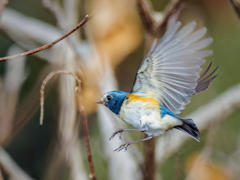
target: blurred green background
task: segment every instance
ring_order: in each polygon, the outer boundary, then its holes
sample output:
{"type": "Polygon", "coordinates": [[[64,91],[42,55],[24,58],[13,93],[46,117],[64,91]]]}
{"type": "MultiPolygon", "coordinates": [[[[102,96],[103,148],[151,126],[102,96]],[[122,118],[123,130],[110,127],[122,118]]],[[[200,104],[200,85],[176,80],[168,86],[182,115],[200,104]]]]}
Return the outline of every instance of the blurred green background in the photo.
{"type": "MultiPolygon", "coordinates": [[[[214,60],[214,67],[220,64],[219,75],[207,91],[199,94],[191,98],[192,102],[188,105],[181,115],[183,117],[217,97],[217,96],[240,82],[240,21],[237,17],[232,8],[229,1],[223,0],[190,0],[179,19],[184,23],[194,21],[198,22],[198,27],[206,26],[208,30],[208,36],[211,36],[214,40],[210,47],[214,53],[207,61],[214,60]]],[[[51,147],[50,140],[53,134],[56,130],[58,103],[57,95],[58,91],[58,86],[53,87],[45,100],[45,121],[43,126],[39,126],[39,110],[37,110],[23,129],[15,135],[5,148],[22,169],[35,179],[43,179],[46,166],[48,164],[49,150],[51,147]]],[[[193,140],[189,141],[182,149],[159,168],[163,179],[185,179],[187,172],[186,168],[189,157],[202,150],[206,143],[208,134],[213,130],[213,142],[212,146],[214,151],[211,155],[211,160],[213,164],[222,166],[225,170],[230,171],[231,177],[235,178],[240,177],[240,172],[234,174],[225,162],[231,154],[239,148],[240,134],[240,112],[237,112],[222,122],[216,123],[208,130],[201,133],[201,142],[197,143],[193,140]],[[180,161],[181,166],[177,167],[180,161]],[[178,172],[178,176],[176,178],[176,172],[178,172]]],[[[138,66],[144,57],[144,35],[143,40],[136,50],[126,57],[125,60],[118,65],[115,72],[119,85],[119,89],[126,91],[130,91],[134,78],[138,66]]],[[[42,6],[41,0],[9,0],[7,7],[14,9],[24,14],[51,24],[56,26],[56,20],[52,14],[42,6]]],[[[94,160],[98,179],[108,179],[106,170],[107,164],[103,158],[97,151],[99,144],[98,140],[100,132],[96,116],[93,112],[89,117],[89,126],[94,160]]],[[[26,62],[26,68],[28,75],[21,90],[19,101],[28,93],[35,81],[40,81],[39,77],[39,73],[42,68],[46,66],[47,62],[37,57],[29,56],[26,62]]],[[[0,56],[2,57],[7,55],[8,48],[15,42],[7,36],[5,32],[1,30],[0,37],[0,56]]],[[[152,0],[152,6],[155,11],[162,11],[168,2],[167,0],[152,0]]],[[[6,62],[0,62],[0,74],[3,78],[5,71],[6,62]]],[[[132,134],[135,139],[142,137],[140,133],[132,134]]],[[[83,151],[87,170],[87,161],[85,153],[85,148],[83,151]]],[[[142,142],[137,145],[142,149],[142,142]]],[[[238,162],[238,166],[240,171],[240,162],[238,162]]]]}

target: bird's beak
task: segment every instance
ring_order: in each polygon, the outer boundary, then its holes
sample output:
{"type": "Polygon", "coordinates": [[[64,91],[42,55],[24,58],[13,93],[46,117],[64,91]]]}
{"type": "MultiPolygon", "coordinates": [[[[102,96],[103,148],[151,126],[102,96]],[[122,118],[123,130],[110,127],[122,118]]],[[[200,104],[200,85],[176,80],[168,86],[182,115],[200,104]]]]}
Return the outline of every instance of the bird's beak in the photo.
{"type": "Polygon", "coordinates": [[[95,102],[98,104],[103,104],[104,103],[103,99],[101,99],[95,102]]]}

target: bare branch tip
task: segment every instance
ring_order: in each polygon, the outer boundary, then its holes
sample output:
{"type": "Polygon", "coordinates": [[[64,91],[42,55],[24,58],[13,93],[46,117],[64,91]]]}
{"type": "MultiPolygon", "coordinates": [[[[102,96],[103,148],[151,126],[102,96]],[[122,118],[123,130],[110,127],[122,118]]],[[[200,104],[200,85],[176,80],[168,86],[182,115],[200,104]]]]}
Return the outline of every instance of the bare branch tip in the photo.
{"type": "Polygon", "coordinates": [[[40,91],[40,125],[44,124],[43,123],[44,113],[44,91],[45,87],[47,84],[55,75],[60,74],[64,74],[72,76],[74,78],[75,78],[79,85],[80,85],[81,81],[78,77],[73,75],[71,72],[63,70],[58,70],[56,71],[52,71],[44,80],[41,86],[40,91]]]}
{"type": "Polygon", "coordinates": [[[43,125],[44,111],[44,87],[41,87],[40,94],[40,125],[43,125]]]}
{"type": "Polygon", "coordinates": [[[43,125],[43,121],[42,117],[40,117],[40,121],[39,125],[43,125]]]}

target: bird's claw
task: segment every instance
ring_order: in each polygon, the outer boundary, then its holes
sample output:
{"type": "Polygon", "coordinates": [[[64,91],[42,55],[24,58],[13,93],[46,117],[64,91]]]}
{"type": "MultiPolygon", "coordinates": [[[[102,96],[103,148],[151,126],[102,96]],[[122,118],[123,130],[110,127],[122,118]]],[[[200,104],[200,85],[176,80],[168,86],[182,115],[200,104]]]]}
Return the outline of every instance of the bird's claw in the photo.
{"type": "Polygon", "coordinates": [[[113,152],[117,152],[115,151],[119,152],[124,149],[125,149],[126,152],[127,150],[127,149],[130,144],[131,143],[126,143],[121,145],[118,147],[118,148],[113,151],[113,152]]]}
{"type": "Polygon", "coordinates": [[[112,136],[108,139],[111,140],[112,140],[116,134],[120,133],[119,138],[122,142],[122,134],[123,130],[121,129],[116,131],[111,135],[112,136]]]}

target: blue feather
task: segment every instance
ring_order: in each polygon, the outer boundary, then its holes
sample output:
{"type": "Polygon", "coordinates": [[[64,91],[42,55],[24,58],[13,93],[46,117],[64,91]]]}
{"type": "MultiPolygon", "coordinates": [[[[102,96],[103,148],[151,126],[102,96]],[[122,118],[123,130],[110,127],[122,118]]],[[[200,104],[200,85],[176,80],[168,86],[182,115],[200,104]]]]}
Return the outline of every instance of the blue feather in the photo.
{"type": "Polygon", "coordinates": [[[161,117],[162,118],[166,115],[168,114],[169,115],[179,118],[179,116],[178,116],[172,112],[167,109],[167,108],[162,105],[160,105],[160,109],[161,117]]]}
{"type": "Polygon", "coordinates": [[[111,98],[107,103],[106,101],[106,106],[113,112],[118,115],[120,111],[122,104],[125,98],[129,93],[121,91],[111,91],[106,94],[112,97],[111,98]]]}

